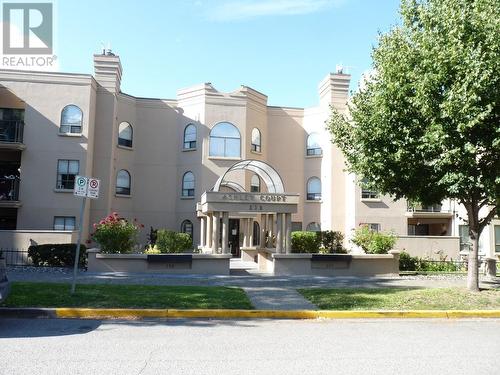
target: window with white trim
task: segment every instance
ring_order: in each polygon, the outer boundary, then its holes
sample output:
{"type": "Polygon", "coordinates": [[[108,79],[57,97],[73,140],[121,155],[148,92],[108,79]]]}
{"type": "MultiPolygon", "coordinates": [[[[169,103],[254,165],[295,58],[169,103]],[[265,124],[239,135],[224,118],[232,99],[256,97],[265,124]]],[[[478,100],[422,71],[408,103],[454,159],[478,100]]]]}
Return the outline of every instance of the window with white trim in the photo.
{"type": "Polygon", "coordinates": [[[182,197],[194,197],[195,191],[195,179],[194,175],[190,170],[183,175],[182,182],[182,197]]]}
{"type": "Polygon", "coordinates": [[[310,177],[307,183],[307,200],[312,201],[317,201],[321,200],[321,181],[319,178],[315,177],[310,177]]]}
{"type": "Polygon", "coordinates": [[[57,231],[66,231],[75,230],[76,228],[76,220],[74,216],[55,216],[54,219],[53,229],[57,231]]]}
{"type": "Polygon", "coordinates": [[[60,133],[73,134],[78,134],[82,133],[83,111],[77,106],[72,104],[64,107],[61,113],[61,121],[59,131],[60,133]]]}
{"type": "Polygon", "coordinates": [[[59,159],[57,166],[57,177],[56,188],[59,189],[71,190],[74,189],[75,178],[79,171],[79,160],[73,160],[59,159]]]}
{"type": "Polygon", "coordinates": [[[123,195],[130,195],[131,193],[131,178],[130,174],[127,170],[121,169],[123,170],[118,171],[116,181],[116,191],[115,189],[116,194],[123,195]]]}
{"type": "Polygon", "coordinates": [[[261,152],[261,133],[259,129],[255,128],[253,128],[251,136],[252,139],[251,144],[251,150],[255,152],[261,152]]]}
{"type": "Polygon", "coordinates": [[[320,145],[320,141],[319,134],[317,133],[311,133],[310,135],[309,133],[307,140],[306,155],[309,156],[321,156],[322,154],[322,149],[320,145]]]}
{"type": "Polygon", "coordinates": [[[196,148],[196,139],[197,135],[196,128],[194,124],[189,124],[185,127],[184,132],[183,145],[183,149],[187,150],[196,148]]]}
{"type": "Polygon", "coordinates": [[[131,148],[133,144],[133,129],[131,125],[127,122],[121,122],[119,126],[118,141],[118,145],[131,148]]]}
{"type": "Polygon", "coordinates": [[[239,130],[232,124],[227,122],[222,122],[217,124],[211,129],[210,136],[209,156],[216,157],[222,157],[241,158],[241,146],[240,141],[241,139],[239,130]]]}

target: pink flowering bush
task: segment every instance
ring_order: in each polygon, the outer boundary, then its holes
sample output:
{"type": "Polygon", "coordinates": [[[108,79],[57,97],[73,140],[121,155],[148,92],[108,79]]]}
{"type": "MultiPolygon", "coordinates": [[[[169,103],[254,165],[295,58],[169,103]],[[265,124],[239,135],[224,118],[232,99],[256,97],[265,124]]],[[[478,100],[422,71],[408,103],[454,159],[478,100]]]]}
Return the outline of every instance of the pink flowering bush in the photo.
{"type": "Polygon", "coordinates": [[[123,218],[120,218],[116,212],[115,212],[94,224],[94,232],[92,235],[92,239],[99,244],[102,253],[131,253],[136,243],[136,238],[140,228],[144,227],[143,225],[138,223],[136,219],[132,223],[123,218]]]}

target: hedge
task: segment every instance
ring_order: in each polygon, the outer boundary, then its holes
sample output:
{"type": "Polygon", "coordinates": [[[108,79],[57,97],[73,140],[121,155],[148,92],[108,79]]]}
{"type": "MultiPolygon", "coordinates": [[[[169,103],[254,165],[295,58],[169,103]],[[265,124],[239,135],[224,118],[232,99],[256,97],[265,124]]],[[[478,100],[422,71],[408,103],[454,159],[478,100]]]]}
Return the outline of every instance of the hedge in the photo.
{"type": "Polygon", "coordinates": [[[180,253],[192,250],[192,240],[189,234],[185,233],[181,233],[169,230],[162,230],[157,230],[156,237],[156,248],[162,253],[180,253]]]}
{"type": "MultiPolygon", "coordinates": [[[[51,244],[33,245],[28,248],[28,255],[35,266],[45,266],[68,267],[72,267],[74,263],[76,251],[76,244],[68,243],[70,244],[51,244]]],[[[80,267],[86,267],[86,247],[82,243],[80,247],[79,264],[80,267]]]]}

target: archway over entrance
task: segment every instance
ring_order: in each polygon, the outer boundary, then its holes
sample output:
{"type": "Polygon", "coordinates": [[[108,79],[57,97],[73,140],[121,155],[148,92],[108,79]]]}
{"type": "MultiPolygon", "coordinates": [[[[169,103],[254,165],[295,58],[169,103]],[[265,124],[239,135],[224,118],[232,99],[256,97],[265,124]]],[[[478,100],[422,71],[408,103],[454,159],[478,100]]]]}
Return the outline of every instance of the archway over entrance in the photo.
{"type": "Polygon", "coordinates": [[[297,212],[299,200],[299,194],[285,192],[283,181],[277,171],[267,163],[256,160],[245,160],[236,163],[220,176],[212,190],[204,192],[201,197],[201,201],[197,205],[197,213],[201,220],[201,232],[199,248],[205,253],[220,254],[234,253],[234,247],[241,248],[242,253],[247,255],[263,251],[268,253],[291,253],[291,230],[292,214],[297,212]],[[240,184],[227,179],[229,172],[238,170],[255,172],[266,184],[267,192],[247,192],[240,184]],[[259,224],[260,233],[258,242],[254,241],[254,224],[256,220],[259,224]],[[232,188],[232,192],[220,191],[222,186],[232,188]]]}

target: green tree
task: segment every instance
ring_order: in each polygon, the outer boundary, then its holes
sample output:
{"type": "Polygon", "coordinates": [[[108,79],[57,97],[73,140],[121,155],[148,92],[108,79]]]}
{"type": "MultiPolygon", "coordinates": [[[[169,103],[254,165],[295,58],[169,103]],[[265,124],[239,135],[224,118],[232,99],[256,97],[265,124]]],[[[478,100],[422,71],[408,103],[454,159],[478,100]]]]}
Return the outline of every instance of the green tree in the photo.
{"type": "Polygon", "coordinates": [[[368,179],[372,187],[383,193],[427,204],[437,203],[447,198],[455,199],[465,206],[472,244],[467,283],[469,290],[478,291],[478,240],[481,232],[494,216],[499,206],[500,184],[500,0],[402,0],[401,10],[402,22],[380,38],[372,53],[373,74],[364,87],[353,95],[349,117],[333,111],[329,126],[333,141],[343,152],[350,171],[368,179]]]}

